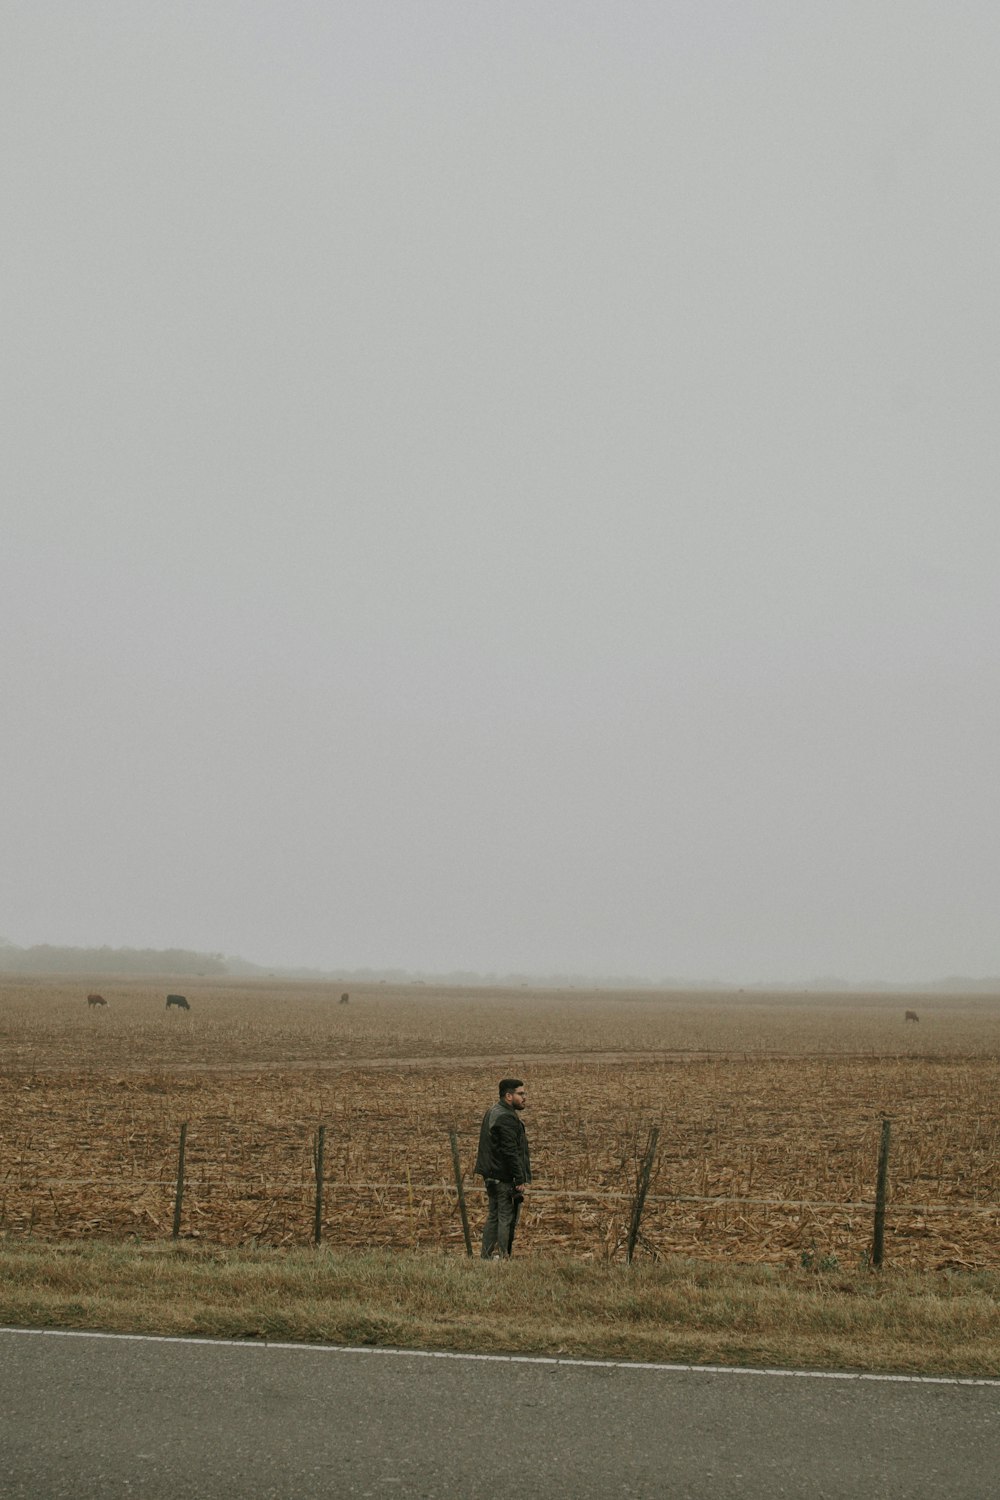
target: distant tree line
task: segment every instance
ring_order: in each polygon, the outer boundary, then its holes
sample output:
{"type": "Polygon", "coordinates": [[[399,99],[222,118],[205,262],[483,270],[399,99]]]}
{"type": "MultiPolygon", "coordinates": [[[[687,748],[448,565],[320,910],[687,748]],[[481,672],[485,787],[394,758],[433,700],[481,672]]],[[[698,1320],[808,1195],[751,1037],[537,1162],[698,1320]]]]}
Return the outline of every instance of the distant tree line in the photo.
{"type": "Polygon", "coordinates": [[[226,974],[228,970],[223,956],[173,948],[165,950],[103,947],[97,948],[68,947],[45,944],[24,948],[5,942],[0,944],[0,971],[21,974],[51,974],[55,973],[96,974],[138,973],[213,976],[226,974]]]}
{"type": "MultiPolygon", "coordinates": [[[[328,970],[285,966],[263,966],[237,957],[176,948],[160,949],[71,947],[47,944],[21,947],[0,936],[0,973],[31,974],[164,974],[199,976],[221,976],[367,984],[435,984],[454,987],[501,986],[526,988],[531,985],[548,988],[656,990],[692,993],[731,993],[737,986],[730,982],[617,975],[489,973],[461,970],[438,972],[368,968],[328,970]]],[[[912,993],[951,995],[1000,995],[1000,977],[949,976],[922,982],[893,983],[881,981],[863,983],[831,978],[813,979],[802,983],[749,981],[739,988],[749,995],[785,994],[912,993]]]]}

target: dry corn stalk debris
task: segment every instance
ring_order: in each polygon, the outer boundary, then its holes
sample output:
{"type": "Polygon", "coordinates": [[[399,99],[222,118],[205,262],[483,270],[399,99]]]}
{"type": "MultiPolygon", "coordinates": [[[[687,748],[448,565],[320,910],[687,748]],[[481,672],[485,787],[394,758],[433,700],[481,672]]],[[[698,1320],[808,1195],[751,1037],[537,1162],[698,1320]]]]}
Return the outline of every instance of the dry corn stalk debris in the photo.
{"type": "MultiPolygon", "coordinates": [[[[80,1015],[70,985],[0,990],[0,1234],[64,1238],[85,1235],[158,1237],[171,1229],[179,1124],[189,1121],[182,1233],[222,1244],[305,1244],[313,1235],[315,1128],[326,1124],[323,1240],[330,1245],[464,1248],[452,1177],[448,1130],[456,1126],[474,1221],[482,1203],[472,1173],[480,1114],[495,1094],[495,1078],[519,1062],[495,1047],[496,997],[352,995],[352,1007],[332,1009],[323,993],[249,994],[217,984],[192,997],[191,1017],[163,1017],[141,985],[109,994],[108,1014],[80,1015]]],[[[525,1206],[524,1252],[614,1256],[623,1242],[630,1198],[652,1122],[660,1125],[660,1144],[642,1226],[640,1253],[688,1253],[707,1258],[856,1265],[870,1243],[876,1155],[882,1116],[893,1118],[887,1254],[897,1265],[995,1265],[1000,1211],[1000,1111],[996,1102],[1000,1013],[980,1005],[956,1013],[949,1029],[903,1044],[888,1007],[762,1007],[599,997],[533,997],[534,1009],[517,993],[507,998],[531,1048],[528,1113],[537,1183],[525,1206]]]]}

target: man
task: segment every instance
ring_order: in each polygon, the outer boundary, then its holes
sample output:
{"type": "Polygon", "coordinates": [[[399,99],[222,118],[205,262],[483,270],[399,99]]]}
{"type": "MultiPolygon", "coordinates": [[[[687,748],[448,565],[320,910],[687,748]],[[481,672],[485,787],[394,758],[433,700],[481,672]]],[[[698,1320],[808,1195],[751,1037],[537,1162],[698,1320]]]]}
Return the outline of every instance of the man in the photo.
{"type": "Polygon", "coordinates": [[[500,1259],[510,1258],[525,1185],[531,1181],[530,1159],[525,1128],[519,1116],[526,1104],[525,1084],[521,1079],[505,1078],[499,1081],[499,1100],[485,1114],[482,1122],[475,1171],[484,1177],[489,1202],[487,1218],[483,1233],[481,1258],[488,1261],[496,1252],[500,1259]]]}

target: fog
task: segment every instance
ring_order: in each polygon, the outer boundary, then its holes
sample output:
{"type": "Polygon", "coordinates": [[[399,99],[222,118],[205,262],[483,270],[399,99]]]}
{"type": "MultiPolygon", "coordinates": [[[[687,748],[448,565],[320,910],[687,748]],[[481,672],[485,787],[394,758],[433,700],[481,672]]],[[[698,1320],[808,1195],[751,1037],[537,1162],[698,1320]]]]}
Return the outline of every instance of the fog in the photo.
{"type": "Polygon", "coordinates": [[[992,4],[840,4],[435,0],[61,5],[11,0],[1,18],[5,437],[0,449],[2,934],[12,942],[201,948],[275,965],[638,975],[747,983],[837,975],[854,982],[1000,973],[1000,684],[997,195],[1000,17],[992,4]]]}

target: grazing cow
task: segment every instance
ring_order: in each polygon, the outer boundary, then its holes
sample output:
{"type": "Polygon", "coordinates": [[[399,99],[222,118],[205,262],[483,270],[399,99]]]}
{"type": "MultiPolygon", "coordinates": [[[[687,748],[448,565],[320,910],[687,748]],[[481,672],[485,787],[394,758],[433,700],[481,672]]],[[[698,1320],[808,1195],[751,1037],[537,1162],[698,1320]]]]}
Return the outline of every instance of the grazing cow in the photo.
{"type": "Polygon", "coordinates": [[[102,995],[95,993],[90,993],[87,997],[87,1001],[88,1007],[106,1007],[108,1003],[102,995]]]}
{"type": "Polygon", "coordinates": [[[175,994],[169,994],[166,999],[166,1009],[174,1007],[185,1010],[189,1010],[190,1006],[188,1000],[183,996],[175,994]]]}
{"type": "Polygon", "coordinates": [[[342,992],[340,999],[340,1004],[345,1004],[349,1003],[349,992],[342,992]]]}
{"type": "Polygon", "coordinates": [[[919,1022],[919,1017],[915,1011],[907,1009],[905,1013],[905,1022],[919,1022]]]}

